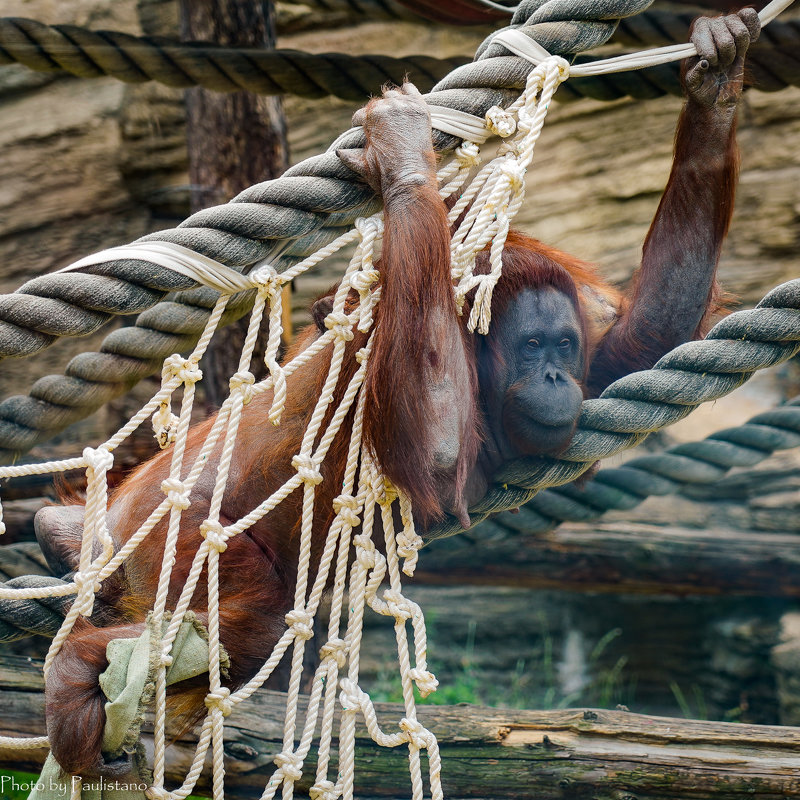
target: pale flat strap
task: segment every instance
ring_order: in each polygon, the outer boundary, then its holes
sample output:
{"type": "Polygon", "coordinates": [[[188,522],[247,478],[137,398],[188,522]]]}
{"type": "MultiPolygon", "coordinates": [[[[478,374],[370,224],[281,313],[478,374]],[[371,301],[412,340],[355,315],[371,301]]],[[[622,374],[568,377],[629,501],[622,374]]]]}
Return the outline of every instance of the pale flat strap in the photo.
{"type": "Polygon", "coordinates": [[[456,136],[464,140],[480,144],[486,141],[492,134],[486,126],[485,119],[459,110],[433,105],[429,105],[432,127],[443,132],[456,136]]]}
{"type": "Polygon", "coordinates": [[[56,272],[75,271],[87,267],[118,259],[132,259],[150,262],[190,278],[223,294],[230,295],[253,288],[256,284],[251,276],[244,275],[217,261],[180,245],[167,242],[137,242],[126,245],[107,249],[81,259],[56,272]]]}

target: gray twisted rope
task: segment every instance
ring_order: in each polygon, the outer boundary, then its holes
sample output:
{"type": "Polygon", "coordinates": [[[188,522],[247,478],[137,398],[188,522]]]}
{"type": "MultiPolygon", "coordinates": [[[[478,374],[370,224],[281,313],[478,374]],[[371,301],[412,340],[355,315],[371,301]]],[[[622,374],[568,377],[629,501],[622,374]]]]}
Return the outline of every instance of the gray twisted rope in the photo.
{"type": "MultiPolygon", "coordinates": [[[[55,597],[24,600],[8,600],[0,599],[0,642],[10,642],[36,635],[52,638],[56,635],[74,598],[73,594],[65,597],[55,597]]],[[[38,588],[64,585],[65,581],[52,577],[29,575],[11,579],[1,584],[5,588],[38,588]]]]}
{"type": "MultiPolygon", "coordinates": [[[[274,264],[281,270],[335,238],[359,216],[367,215],[379,207],[373,192],[337,158],[336,149],[363,147],[363,132],[351,128],[326,151],[289,169],[283,177],[251,187],[227,204],[197,212],[176,228],[142,238],[181,244],[241,271],[263,258],[281,256],[274,264]]],[[[175,298],[176,302],[140,317],[137,326],[114,331],[104,342],[99,353],[83,353],[67,365],[67,378],[52,375],[37,382],[28,397],[11,397],[0,403],[0,459],[8,460],[127,390],[168,353],[187,348],[196,340],[212,302],[207,290],[195,290],[175,298]]],[[[140,312],[155,305],[167,292],[194,287],[193,282],[143,260],[115,260],[77,272],[48,275],[31,280],[11,295],[0,295],[0,358],[30,356],[64,335],[84,335],[95,330],[112,315],[140,312]]],[[[530,4],[530,18],[520,29],[555,53],[569,55],[604,42],[612,33],[618,18],[640,12],[652,0],[582,0],[568,3],[550,0],[530,4]]],[[[515,99],[533,65],[515,57],[484,53],[476,63],[461,67],[428,95],[430,102],[481,116],[493,105],[506,105],[515,99]]],[[[459,143],[455,137],[435,131],[434,144],[440,152],[450,151],[459,143]]]]}
{"type": "Polygon", "coordinates": [[[611,510],[630,510],[650,496],[664,496],[680,492],[692,486],[714,484],[732,468],[754,466],[770,456],[776,451],[800,447],[800,396],[780,407],[754,416],[747,423],[717,432],[702,440],[678,445],[656,454],[650,454],[630,460],[620,467],[603,469],[583,485],[568,484],[539,492],[515,514],[503,511],[491,520],[508,528],[525,533],[545,533],[565,522],[588,522],[598,519],[611,510]]]}
{"type": "MultiPolygon", "coordinates": [[[[704,340],[685,344],[668,353],[650,370],[630,374],[609,386],[598,399],[585,401],[576,434],[568,450],[560,457],[527,457],[506,464],[494,478],[494,484],[483,498],[468,511],[474,525],[492,513],[514,509],[525,504],[541,489],[570,483],[590,468],[595,461],[632,447],[653,431],[682,419],[703,402],[719,398],[741,385],[757,370],[781,363],[800,352],[800,283],[799,279],[784,284],[771,291],[754,310],[736,312],[717,324],[704,340]]],[[[449,516],[424,534],[429,540],[453,535],[463,530],[456,518],[449,516]]]]}
{"type": "MultiPolygon", "coordinates": [[[[387,82],[400,83],[406,75],[424,93],[455,68],[471,61],[467,56],[439,59],[420,55],[397,58],[381,55],[352,56],[339,53],[312,54],[293,50],[268,50],[228,47],[204,43],[188,43],[166,38],[138,37],[118,32],[96,31],[65,25],[48,26],[33,20],[18,18],[0,18],[0,64],[20,63],[36,71],[64,71],[83,78],[110,76],[125,82],[138,83],[154,80],[178,88],[198,86],[221,92],[247,90],[264,95],[293,94],[316,99],[328,95],[361,102],[387,82]]],[[[774,21],[748,53],[749,76],[755,86],[764,91],[776,91],[800,83],[800,20],[774,21]]],[[[627,96],[642,100],[681,92],[678,65],[674,63],[639,71],[576,79],[565,85],[556,97],[563,103],[587,97],[600,100],[612,100],[627,96]]],[[[628,20],[615,32],[614,41],[641,47],[686,41],[693,14],[651,11],[628,20]]]]}
{"type": "Polygon", "coordinates": [[[177,88],[197,86],[220,92],[232,92],[244,89],[265,95],[292,94],[310,98],[332,95],[343,99],[363,102],[386,82],[401,83],[405,74],[425,92],[455,67],[469,61],[468,57],[437,59],[422,55],[395,58],[383,55],[353,56],[341,53],[314,54],[293,50],[270,50],[254,48],[235,48],[206,43],[183,42],[165,37],[139,37],[115,31],[95,31],[71,25],[46,25],[28,18],[0,18],[0,64],[20,63],[36,71],[64,71],[84,79],[110,76],[127,83],[141,83],[153,80],[177,88]]]}
{"type": "MultiPolygon", "coordinates": [[[[10,642],[36,634],[51,637],[56,634],[73,597],[65,597],[30,600],[0,600],[0,642],[10,642]]],[[[27,542],[0,547],[0,586],[11,588],[37,588],[46,586],[63,585],[63,581],[52,577],[41,552],[36,544],[27,542]]]]}

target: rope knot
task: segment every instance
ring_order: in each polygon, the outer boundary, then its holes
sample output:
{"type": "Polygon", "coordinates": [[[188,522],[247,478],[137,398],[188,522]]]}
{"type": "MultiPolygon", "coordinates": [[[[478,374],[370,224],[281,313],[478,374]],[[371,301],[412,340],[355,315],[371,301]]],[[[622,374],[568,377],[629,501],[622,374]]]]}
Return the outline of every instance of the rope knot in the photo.
{"type": "Polygon", "coordinates": [[[387,589],[383,596],[390,614],[398,620],[405,620],[410,619],[413,615],[412,607],[409,601],[399,591],[391,589],[387,589]]]}
{"type": "Polygon", "coordinates": [[[169,800],[170,792],[163,787],[149,786],[144,793],[148,800],[169,800]]]}
{"type": "Polygon", "coordinates": [[[254,395],[253,386],[255,382],[255,376],[249,371],[244,370],[234,373],[229,380],[230,393],[241,392],[243,405],[247,405],[252,400],[254,395]]]}
{"type": "Polygon", "coordinates": [[[517,124],[513,115],[499,106],[495,105],[488,109],[485,115],[485,120],[487,128],[495,134],[502,138],[506,138],[514,134],[517,128],[517,124]]]}
{"type": "Polygon", "coordinates": [[[292,460],[292,465],[297,471],[304,483],[313,485],[317,485],[322,482],[323,478],[316,462],[311,455],[297,454],[292,460]]]}
{"type": "Polygon", "coordinates": [[[363,347],[357,351],[355,356],[357,363],[361,364],[365,364],[368,360],[369,356],[369,352],[367,348],[363,347]]]}
{"type": "Polygon", "coordinates": [[[360,519],[359,514],[360,506],[355,496],[342,494],[335,498],[332,503],[333,508],[341,520],[351,528],[357,528],[360,523],[360,519]]]}
{"type": "Polygon", "coordinates": [[[308,640],[314,637],[313,626],[313,617],[311,613],[304,609],[293,609],[285,615],[285,621],[295,637],[304,640],[308,640]]]}
{"type": "Polygon", "coordinates": [[[191,506],[190,495],[183,481],[173,478],[168,478],[161,483],[161,490],[167,497],[172,506],[182,511],[187,509],[191,506]]]}
{"type": "Polygon", "coordinates": [[[424,543],[422,539],[412,527],[408,529],[404,529],[396,535],[397,548],[397,553],[399,557],[405,559],[403,570],[404,574],[412,576],[416,566],[418,558],[418,552],[422,547],[424,543]]]}
{"type": "Polygon", "coordinates": [[[517,192],[524,184],[524,180],[526,172],[525,168],[517,161],[513,159],[506,158],[501,161],[499,169],[501,173],[508,179],[509,187],[512,191],[517,192]]]}
{"type": "Polygon", "coordinates": [[[160,449],[164,449],[175,440],[177,429],[179,422],[179,417],[173,413],[168,400],[163,400],[160,404],[159,408],[155,411],[152,417],[152,426],[155,437],[160,449]]]}
{"type": "Polygon", "coordinates": [[[356,548],[356,559],[360,566],[367,570],[372,569],[375,565],[377,561],[374,544],[369,536],[365,534],[360,534],[354,537],[353,542],[356,548]]]}
{"type": "Polygon", "coordinates": [[[469,168],[479,165],[481,163],[480,148],[475,142],[464,141],[455,151],[455,156],[462,167],[469,168]]]}
{"type": "Polygon", "coordinates": [[[228,535],[222,525],[218,520],[206,519],[200,526],[199,532],[209,545],[219,553],[223,553],[227,548],[227,543],[228,535]]]}
{"type": "Polygon", "coordinates": [[[341,691],[339,697],[340,703],[344,712],[357,712],[361,707],[363,700],[367,696],[355,682],[347,678],[343,678],[340,682],[341,691]]]}
{"type": "Polygon", "coordinates": [[[354,225],[363,241],[369,238],[377,238],[383,234],[384,227],[383,218],[376,216],[372,216],[367,218],[356,218],[354,225]]]}
{"type": "Polygon", "coordinates": [[[90,617],[92,613],[96,594],[100,591],[101,586],[95,575],[91,574],[83,574],[80,570],[74,574],[72,579],[78,590],[77,595],[73,606],[83,617],[90,617]]]}
{"type": "Polygon", "coordinates": [[[323,780],[316,783],[309,788],[309,796],[311,800],[338,800],[341,794],[334,783],[328,780],[323,780]]]}
{"type": "Polygon", "coordinates": [[[173,654],[167,653],[162,653],[160,657],[160,666],[167,668],[173,665],[174,659],[173,654]]]}
{"type": "Polygon", "coordinates": [[[326,317],[324,321],[326,328],[334,332],[337,339],[344,342],[351,341],[354,337],[354,335],[349,317],[343,312],[331,312],[326,317]]]}
{"type": "Polygon", "coordinates": [[[79,591],[79,593],[90,592],[94,594],[100,590],[101,586],[95,575],[90,573],[86,574],[80,571],[76,571],[73,576],[72,579],[79,591]]]}
{"type": "Polygon", "coordinates": [[[411,745],[418,749],[427,749],[432,738],[432,734],[418,721],[404,718],[399,723],[400,728],[407,734],[408,740],[411,745]]]}
{"type": "Polygon", "coordinates": [[[328,640],[320,649],[319,654],[322,661],[329,660],[334,660],[338,668],[341,669],[346,665],[348,650],[347,643],[340,638],[335,637],[328,640]]]}
{"type": "Polygon", "coordinates": [[[265,264],[254,271],[251,276],[257,287],[258,292],[263,296],[270,296],[281,289],[283,282],[282,276],[269,264],[265,264]]]}
{"type": "Polygon", "coordinates": [[[207,694],[205,698],[205,705],[211,711],[217,709],[221,712],[223,717],[229,716],[232,712],[233,708],[233,704],[230,698],[230,690],[226,687],[221,687],[216,691],[212,691],[207,694]]]}
{"type": "Polygon", "coordinates": [[[100,471],[105,472],[113,466],[114,458],[111,452],[103,447],[96,448],[86,447],[83,451],[82,455],[88,467],[92,469],[96,472],[100,471]]]}
{"type": "Polygon", "coordinates": [[[300,781],[302,774],[303,760],[298,754],[290,751],[283,751],[275,756],[274,762],[281,770],[284,776],[293,782],[300,781]]]}
{"type": "Polygon", "coordinates": [[[439,684],[434,674],[427,670],[412,668],[409,673],[409,677],[414,681],[418,688],[422,697],[426,697],[437,690],[439,684]]]}
{"type": "Polygon", "coordinates": [[[349,279],[350,285],[354,290],[358,292],[363,302],[365,295],[369,292],[371,288],[377,281],[379,277],[379,272],[375,269],[368,269],[366,270],[359,270],[353,273],[349,279]]]}
{"type": "Polygon", "coordinates": [[[195,362],[189,359],[185,359],[179,354],[176,353],[169,356],[164,362],[162,370],[162,381],[172,377],[176,377],[183,383],[188,384],[192,384],[202,379],[203,374],[195,362]]]}

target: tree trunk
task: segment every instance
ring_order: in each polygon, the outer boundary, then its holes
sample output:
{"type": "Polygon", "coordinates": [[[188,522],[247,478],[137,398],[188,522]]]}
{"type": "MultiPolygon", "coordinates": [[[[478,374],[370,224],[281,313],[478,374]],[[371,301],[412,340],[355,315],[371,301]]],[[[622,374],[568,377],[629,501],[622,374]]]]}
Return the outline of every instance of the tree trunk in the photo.
{"type": "MultiPolygon", "coordinates": [[[[248,186],[276,177],[284,171],[288,163],[285,123],[280,97],[261,97],[245,91],[225,94],[195,88],[186,91],[187,133],[192,212],[226,202],[248,186]]],[[[269,0],[181,0],[181,35],[184,40],[204,40],[226,45],[271,48],[275,45],[275,27],[273,5],[269,0]]],[[[228,378],[236,369],[246,333],[248,319],[244,318],[217,333],[208,350],[202,366],[207,403],[217,407],[228,394],[228,378]]],[[[262,335],[254,353],[252,369],[258,381],[265,376],[263,357],[267,326],[266,320],[262,324],[262,335]]]]}

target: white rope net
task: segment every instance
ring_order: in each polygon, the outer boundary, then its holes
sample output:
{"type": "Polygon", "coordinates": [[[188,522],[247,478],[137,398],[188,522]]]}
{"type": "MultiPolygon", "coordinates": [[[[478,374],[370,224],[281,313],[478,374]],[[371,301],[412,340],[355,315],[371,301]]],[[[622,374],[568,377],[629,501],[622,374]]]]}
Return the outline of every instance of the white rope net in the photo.
{"type": "MultiPolygon", "coordinates": [[[[402,575],[413,575],[422,541],[415,530],[410,500],[390,484],[361,441],[365,396],[361,390],[370,358],[371,338],[356,354],[357,367],[333,415],[327,413],[355,330],[369,334],[380,293],[376,264],[382,235],[382,215],[358,220],[353,230],[281,274],[262,262],[247,277],[171,244],[149,243],[104,251],[67,267],[72,270],[123,253],[152,260],[194,277],[222,292],[200,339],[188,358],[175,353],[164,361],[160,389],[125,426],[97,448],[86,448],[79,458],[0,468],[0,479],[85,468],[87,482],[85,519],[78,571],[66,586],[20,589],[0,588],[0,598],[21,599],[77,595],[45,659],[45,676],[79,616],[91,615],[96,591],[166,516],[169,522],[153,611],[152,631],[164,630],[155,692],[153,782],[146,795],[153,800],[183,800],[193,791],[211,750],[213,797],[223,799],[225,718],[262,686],[285,656],[291,663],[282,748],[261,798],[291,798],[318,729],[316,774],[309,795],[316,800],[353,798],[356,721],[360,714],[374,742],[386,747],[408,746],[412,798],[421,800],[424,790],[421,752],[426,750],[429,793],[434,800],[442,798],[438,741],[417,719],[414,686],[424,698],[438,687],[426,661],[426,628],[421,608],[403,594],[402,575]],[[219,626],[219,567],[229,540],[249,529],[296,490],[302,491],[302,512],[294,606],[286,615],[286,630],[255,676],[234,692],[223,686],[219,626]],[[219,516],[244,407],[259,393],[273,392],[269,421],[279,425],[293,373],[328,347],[331,351],[329,371],[293,464],[295,475],[238,521],[223,526],[219,516]],[[179,788],[166,789],[166,670],[171,661],[171,649],[205,567],[207,571],[209,656],[207,708],[192,764],[179,788]],[[107,525],[108,492],[107,473],[114,461],[114,450],[150,416],[158,444],[172,449],[169,476],[161,485],[164,499],[117,552],[107,525]],[[258,290],[237,371],[230,377],[230,392],[195,459],[187,458],[187,439],[197,383],[203,378],[198,365],[234,292],[250,288],[258,290]],[[326,331],[287,364],[277,363],[282,330],[282,290],[285,285],[353,241],[358,243],[325,320],[326,331]],[[379,724],[371,699],[359,684],[362,626],[366,608],[393,619],[405,715],[392,727],[379,724]],[[222,448],[207,517],[200,527],[202,538],[176,605],[166,607],[183,512],[191,506],[191,492],[219,442],[222,448]],[[321,464],[349,413],[353,412],[342,491],[333,501],[334,520],[327,531],[317,572],[311,566],[312,531],[321,464]],[[333,585],[326,640],[322,645],[303,724],[298,723],[298,703],[306,650],[325,589],[333,585]],[[269,377],[257,384],[249,369],[263,314],[269,315],[269,335],[265,358],[269,377]],[[337,694],[341,710],[338,734],[338,768],[333,776],[331,761],[337,694]],[[351,289],[358,293],[359,303],[349,314],[344,310],[351,289]],[[183,386],[179,414],[172,413],[173,396],[183,386]],[[381,528],[385,542],[380,550],[374,539],[381,528]],[[94,541],[101,543],[100,553],[92,557],[94,541]]],[[[488,330],[492,289],[501,275],[501,254],[510,223],[524,196],[524,176],[554,91],[568,73],[568,63],[555,56],[533,70],[524,93],[509,110],[493,109],[487,124],[508,137],[497,158],[478,171],[449,214],[452,222],[470,207],[453,240],[454,300],[462,307],[467,293],[476,290],[469,329],[488,330]],[[475,256],[491,242],[491,272],[474,275],[475,256]]],[[[464,143],[438,175],[443,198],[461,192],[480,161],[477,144],[464,143]]],[[[46,747],[46,738],[0,737],[0,747],[46,747]]],[[[81,796],[78,781],[72,796],[81,796]]]]}
{"type": "MultiPolygon", "coordinates": [[[[354,788],[356,718],[361,715],[374,742],[387,747],[407,745],[413,800],[423,799],[422,750],[427,751],[429,791],[433,800],[442,798],[437,738],[417,720],[414,685],[424,698],[436,689],[437,681],[427,667],[425,622],[421,608],[404,595],[401,573],[412,577],[423,540],[416,534],[410,500],[390,484],[362,443],[363,385],[371,349],[371,339],[356,354],[358,364],[338,407],[322,429],[342,369],[346,346],[357,330],[368,335],[380,293],[376,263],[382,235],[381,214],[357,221],[354,229],[279,275],[269,264],[258,263],[246,277],[219,263],[169,243],[141,243],[103,251],[65,268],[76,269],[116,257],[145,259],[190,276],[222,293],[196,346],[187,358],[175,353],[164,361],[160,390],[109,440],[75,458],[21,466],[0,467],[0,479],[85,468],[87,480],[86,508],[79,569],[65,586],[18,589],[0,587],[0,599],[25,599],[77,595],[44,661],[45,676],[79,616],[90,616],[98,588],[168,514],[168,529],[153,611],[153,630],[164,630],[155,696],[153,785],[146,791],[150,800],[183,800],[193,791],[211,749],[213,798],[224,799],[224,719],[261,687],[285,656],[292,661],[282,745],[261,800],[271,800],[280,788],[283,800],[292,798],[319,725],[316,774],[309,793],[313,800],[352,800],[354,788]],[[219,629],[219,565],[229,539],[243,533],[299,488],[303,493],[295,603],[286,616],[286,630],[255,676],[234,692],[223,686],[219,629]],[[257,394],[273,392],[269,421],[279,425],[293,372],[332,345],[330,366],[301,445],[291,462],[297,474],[238,521],[222,526],[219,516],[243,409],[257,394]],[[171,649],[206,564],[208,585],[209,691],[195,755],[181,787],[165,788],[166,668],[171,662],[171,649]],[[159,445],[173,447],[169,477],[161,483],[165,498],[117,553],[107,527],[108,490],[106,477],[116,448],[150,416],[159,445]],[[198,367],[232,294],[251,288],[258,290],[238,368],[230,379],[230,392],[194,461],[186,461],[186,444],[197,383],[203,377],[198,367]],[[284,366],[276,360],[282,333],[282,288],[353,241],[358,243],[325,322],[327,331],[284,366]],[[379,724],[371,699],[359,684],[362,626],[366,607],[394,620],[405,716],[390,730],[379,724]],[[168,610],[167,598],[183,511],[190,507],[192,490],[219,441],[223,442],[208,516],[199,528],[203,537],[176,605],[168,610]],[[327,532],[317,573],[310,568],[316,488],[323,479],[319,468],[351,408],[354,412],[341,493],[333,500],[334,518],[327,532]],[[298,724],[298,704],[305,652],[324,591],[333,585],[326,641],[322,645],[303,726],[298,724]],[[265,357],[269,377],[257,384],[249,369],[263,314],[269,314],[269,336],[265,357]],[[338,772],[333,778],[331,761],[337,691],[342,713],[338,733],[338,772]],[[376,513],[382,522],[385,555],[375,547],[376,513]],[[351,289],[359,295],[358,305],[348,314],[344,305],[351,289]],[[183,385],[179,415],[172,414],[172,396],[183,385]],[[394,504],[402,525],[395,526],[394,504]],[[350,613],[343,613],[346,593],[350,613]],[[102,546],[93,558],[95,540],[102,546]]],[[[466,139],[438,174],[441,197],[462,193],[448,216],[452,224],[467,210],[451,242],[454,299],[461,311],[468,293],[475,292],[467,328],[486,334],[490,323],[492,291],[502,273],[502,253],[510,223],[525,195],[524,180],[554,92],[571,70],[566,61],[522,41],[511,31],[502,43],[536,64],[519,99],[507,109],[491,108],[484,120],[459,112],[432,107],[433,126],[466,139]],[[493,134],[504,138],[497,155],[468,181],[480,161],[478,144],[493,134]],[[474,274],[476,255],[489,246],[491,268],[487,274],[474,274]]],[[[690,44],[611,64],[607,70],[632,69],[693,54],[690,44]]],[[[37,748],[47,746],[47,738],[0,737],[0,747],[37,748]]],[[[793,0],[774,0],[760,14],[766,23],[793,0]]],[[[0,503],[0,535],[5,531],[0,503]]],[[[77,781],[72,797],[81,796],[77,781]]]]}

